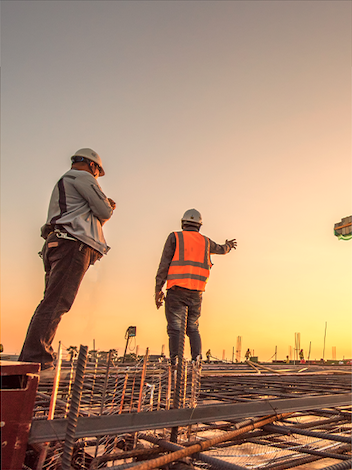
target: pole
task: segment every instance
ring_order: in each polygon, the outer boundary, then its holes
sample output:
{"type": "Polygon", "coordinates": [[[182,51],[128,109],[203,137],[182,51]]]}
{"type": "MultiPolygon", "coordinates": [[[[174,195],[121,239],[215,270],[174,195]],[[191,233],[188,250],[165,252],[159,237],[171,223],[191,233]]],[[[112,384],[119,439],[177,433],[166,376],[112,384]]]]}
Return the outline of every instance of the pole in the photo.
{"type": "Polygon", "coordinates": [[[325,324],[324,339],[323,355],[323,362],[325,359],[325,347],[326,335],[326,331],[328,326],[328,322],[326,320],[325,324]]]}
{"type": "MultiPolygon", "coordinates": [[[[59,344],[57,356],[57,363],[51,397],[49,408],[48,418],[46,419],[50,420],[54,419],[54,416],[56,404],[59,385],[61,369],[62,359],[62,352],[61,341],[59,341],[59,344]]],[[[48,442],[44,444],[39,457],[37,466],[37,470],[42,470],[47,454],[49,446],[48,442]]]]}
{"type": "Polygon", "coordinates": [[[124,381],[123,389],[122,394],[120,406],[119,410],[119,414],[121,414],[123,409],[124,403],[125,394],[127,385],[128,377],[128,373],[126,373],[124,381]]]}
{"type": "Polygon", "coordinates": [[[327,326],[327,322],[325,322],[325,326],[324,339],[323,354],[323,361],[325,358],[325,346],[326,338],[327,326]]]}
{"type": "Polygon", "coordinates": [[[144,358],[142,373],[141,378],[139,394],[139,398],[138,403],[137,412],[140,412],[141,410],[142,405],[143,391],[146,374],[146,371],[149,353],[149,348],[146,348],[146,352],[144,358]]]}
{"type": "Polygon", "coordinates": [[[122,362],[124,363],[125,362],[125,358],[127,350],[128,344],[130,338],[131,337],[127,336],[125,349],[123,358],[122,362]]]}

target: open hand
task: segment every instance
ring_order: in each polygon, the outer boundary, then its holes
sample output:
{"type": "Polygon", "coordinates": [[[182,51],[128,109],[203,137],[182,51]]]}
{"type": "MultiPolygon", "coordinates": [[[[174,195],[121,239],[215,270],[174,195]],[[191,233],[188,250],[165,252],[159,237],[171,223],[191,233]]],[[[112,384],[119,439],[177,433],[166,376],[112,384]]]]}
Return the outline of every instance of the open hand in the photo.
{"type": "Polygon", "coordinates": [[[237,243],[236,239],[232,239],[230,240],[226,240],[226,242],[225,243],[230,246],[230,248],[236,249],[237,245],[237,243]]]}

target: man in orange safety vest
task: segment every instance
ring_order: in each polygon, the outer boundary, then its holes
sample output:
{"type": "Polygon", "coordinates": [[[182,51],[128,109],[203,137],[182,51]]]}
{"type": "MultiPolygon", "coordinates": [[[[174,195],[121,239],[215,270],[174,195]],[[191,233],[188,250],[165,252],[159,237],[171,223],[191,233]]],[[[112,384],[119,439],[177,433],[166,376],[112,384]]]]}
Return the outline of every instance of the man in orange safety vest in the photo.
{"type": "Polygon", "coordinates": [[[235,239],[228,240],[222,245],[217,244],[207,237],[199,233],[202,222],[201,214],[195,209],[190,209],[185,212],[181,220],[182,231],[170,233],[166,241],[156,276],[155,302],[158,309],[163,304],[164,296],[162,289],[166,281],[167,294],[165,300],[165,312],[167,323],[167,332],[169,337],[170,363],[175,366],[178,353],[179,338],[182,318],[187,309],[187,322],[186,333],[189,338],[191,350],[192,360],[196,361],[201,358],[201,339],[199,331],[199,319],[201,312],[202,295],[209,277],[211,265],[210,254],[227,254],[232,248],[236,249],[237,243],[235,239]]]}

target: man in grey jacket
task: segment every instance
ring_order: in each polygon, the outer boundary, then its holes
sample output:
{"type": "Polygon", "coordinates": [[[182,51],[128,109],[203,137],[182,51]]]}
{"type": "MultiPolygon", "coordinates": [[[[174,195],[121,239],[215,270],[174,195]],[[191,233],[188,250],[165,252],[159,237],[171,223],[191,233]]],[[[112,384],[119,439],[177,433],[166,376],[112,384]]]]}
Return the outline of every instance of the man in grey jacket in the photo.
{"type": "Polygon", "coordinates": [[[116,206],[113,200],[105,196],[96,179],[105,174],[100,157],[96,152],[88,148],[84,148],[77,151],[71,158],[72,166],[70,170],[64,174],[55,186],[51,196],[46,224],[41,229],[42,237],[46,240],[41,253],[43,260],[45,272],[45,286],[44,297],[36,309],[30,323],[24,343],[19,357],[19,361],[40,363],[42,371],[51,372],[54,368],[54,361],[52,343],[59,323],[63,314],[69,311],[77,294],[81,282],[88,268],[109,251],[103,234],[102,227],[106,221],[110,219],[116,206]]]}

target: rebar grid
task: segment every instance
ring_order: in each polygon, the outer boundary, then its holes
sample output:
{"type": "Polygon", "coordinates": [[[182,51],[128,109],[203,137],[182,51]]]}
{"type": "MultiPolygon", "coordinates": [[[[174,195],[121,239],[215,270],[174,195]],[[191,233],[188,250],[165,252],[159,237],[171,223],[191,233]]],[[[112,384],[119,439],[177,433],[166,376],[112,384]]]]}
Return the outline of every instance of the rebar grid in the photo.
{"type": "MultiPolygon", "coordinates": [[[[143,365],[139,363],[134,365],[122,367],[110,367],[108,371],[104,368],[87,367],[84,380],[79,412],[79,416],[94,416],[135,412],[136,411],[150,411],[162,409],[169,409],[174,380],[174,376],[168,364],[150,363],[147,368],[145,378],[141,387],[142,369],[143,365]]],[[[200,372],[195,372],[191,365],[185,368],[188,377],[182,381],[187,385],[182,390],[180,407],[193,407],[197,401],[200,379],[200,372]]],[[[67,412],[72,396],[72,380],[68,379],[60,381],[54,418],[63,418],[67,416],[67,412]]],[[[34,419],[47,419],[51,393],[52,383],[40,383],[38,389],[34,412],[34,419]]]]}
{"type": "MultiPolygon", "coordinates": [[[[313,464],[322,459],[335,459],[333,463],[351,458],[350,445],[342,442],[334,442],[324,439],[323,434],[351,437],[351,407],[296,413],[281,424],[285,427],[293,427],[298,430],[304,429],[321,433],[318,438],[293,433],[285,435],[261,429],[249,432],[229,442],[217,445],[205,453],[215,459],[216,464],[227,468],[268,469],[294,468],[305,463],[313,464]]],[[[204,376],[191,364],[186,364],[187,377],[183,379],[184,386],[180,392],[180,406],[193,408],[198,404],[231,403],[269,398],[274,401],[280,398],[346,393],[350,391],[351,377],[346,374],[299,374],[293,373],[289,375],[253,374],[244,375],[242,371],[236,375],[211,375],[211,371],[203,365],[204,376]]],[[[79,416],[94,416],[135,412],[169,409],[172,402],[175,379],[174,375],[167,363],[149,363],[145,372],[145,379],[141,392],[142,362],[136,364],[119,366],[101,366],[96,363],[87,365],[82,392],[79,416]]],[[[157,454],[161,451],[134,438],[134,434],[114,434],[95,439],[80,439],[75,442],[72,458],[72,468],[86,470],[105,468],[117,464],[147,459],[150,452],[157,454]],[[139,454],[134,456],[130,452],[139,450],[139,454]]],[[[237,424],[232,420],[179,428],[178,440],[183,447],[235,429],[237,424]]],[[[70,402],[70,379],[65,379],[60,383],[54,419],[66,417],[70,402]]],[[[46,419],[49,407],[50,384],[40,384],[35,409],[35,419],[46,419]]],[[[60,470],[63,442],[57,441],[51,444],[43,470],[60,470]]],[[[148,433],[162,439],[170,440],[170,429],[163,429],[148,433]]],[[[192,458],[193,465],[200,468],[207,468],[205,463],[192,458]]]]}

